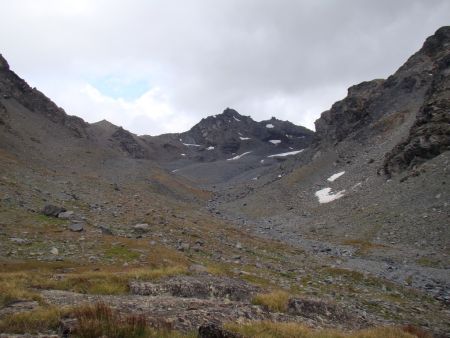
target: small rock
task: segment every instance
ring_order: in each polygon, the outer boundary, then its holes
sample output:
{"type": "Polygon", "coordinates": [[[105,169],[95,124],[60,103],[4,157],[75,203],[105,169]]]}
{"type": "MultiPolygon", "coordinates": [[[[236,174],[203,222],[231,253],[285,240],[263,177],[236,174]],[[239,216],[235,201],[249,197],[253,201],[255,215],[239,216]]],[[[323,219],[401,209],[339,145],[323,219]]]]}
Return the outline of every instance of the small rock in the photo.
{"type": "Polygon", "coordinates": [[[9,239],[11,240],[10,241],[14,243],[21,244],[26,244],[28,241],[24,239],[20,238],[13,237],[9,239]]]}
{"type": "Polygon", "coordinates": [[[242,249],[242,244],[239,242],[237,242],[235,246],[237,249],[242,249]]]}
{"type": "Polygon", "coordinates": [[[187,243],[181,243],[177,246],[177,250],[180,251],[186,251],[190,249],[190,245],[187,243]]]}
{"type": "Polygon", "coordinates": [[[74,216],[74,212],[72,211],[62,211],[64,212],[60,212],[57,216],[59,218],[67,220],[72,218],[74,216]]]}
{"type": "Polygon", "coordinates": [[[84,227],[83,223],[71,223],[69,226],[69,230],[75,232],[79,232],[83,231],[84,227]]]}
{"type": "Polygon", "coordinates": [[[192,264],[189,268],[189,272],[196,273],[203,273],[207,272],[207,268],[204,266],[200,264],[192,264]]]}
{"type": "Polygon", "coordinates": [[[107,235],[113,235],[113,234],[112,230],[109,227],[103,226],[98,227],[100,228],[102,234],[107,235]]]}
{"type": "Polygon", "coordinates": [[[57,255],[59,254],[59,250],[55,247],[53,247],[50,252],[52,253],[50,254],[57,255]]]}
{"type": "Polygon", "coordinates": [[[134,231],[141,233],[145,233],[150,231],[151,229],[150,225],[146,223],[141,223],[133,226],[134,231]]]}
{"type": "Polygon", "coordinates": [[[53,205],[47,204],[49,205],[45,205],[42,211],[42,214],[53,217],[58,217],[59,213],[65,212],[67,210],[64,208],[53,205]]]}

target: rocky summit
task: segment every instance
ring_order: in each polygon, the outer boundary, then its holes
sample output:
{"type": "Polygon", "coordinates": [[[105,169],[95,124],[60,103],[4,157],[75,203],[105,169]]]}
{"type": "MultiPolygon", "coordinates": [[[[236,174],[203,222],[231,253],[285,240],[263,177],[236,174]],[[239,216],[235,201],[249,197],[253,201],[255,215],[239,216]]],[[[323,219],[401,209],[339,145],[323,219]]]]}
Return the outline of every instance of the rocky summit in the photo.
{"type": "Polygon", "coordinates": [[[449,226],[450,166],[450,27],[442,27],[389,78],[371,80],[349,87],[347,96],[323,113],[315,123],[316,131],[274,118],[259,122],[230,108],[202,120],[185,133],[138,136],[105,120],[91,124],[68,114],[38,90],[31,87],[10,69],[7,61],[0,55],[0,337],[318,337],[450,337],[450,230],[449,226]]]}

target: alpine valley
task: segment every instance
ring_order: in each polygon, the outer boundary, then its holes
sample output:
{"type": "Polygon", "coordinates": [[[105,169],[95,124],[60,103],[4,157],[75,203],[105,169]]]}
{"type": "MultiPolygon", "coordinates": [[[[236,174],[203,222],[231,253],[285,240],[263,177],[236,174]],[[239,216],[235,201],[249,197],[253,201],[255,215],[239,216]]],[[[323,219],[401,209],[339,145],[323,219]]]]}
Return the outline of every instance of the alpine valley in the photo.
{"type": "Polygon", "coordinates": [[[230,108],[206,118],[184,133],[140,137],[105,120],[91,124],[69,114],[14,73],[0,54],[0,337],[408,337],[450,337],[450,236],[449,217],[450,177],[450,26],[440,28],[393,75],[350,86],[347,96],[323,113],[315,123],[315,131],[275,118],[259,122],[230,108]]]}

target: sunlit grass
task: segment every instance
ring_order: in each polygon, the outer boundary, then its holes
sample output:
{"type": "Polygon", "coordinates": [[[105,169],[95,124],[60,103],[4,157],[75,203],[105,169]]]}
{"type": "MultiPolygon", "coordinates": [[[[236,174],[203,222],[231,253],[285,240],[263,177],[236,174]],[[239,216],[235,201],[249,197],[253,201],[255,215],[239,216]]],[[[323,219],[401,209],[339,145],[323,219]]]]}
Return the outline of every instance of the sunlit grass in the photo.
{"type": "Polygon", "coordinates": [[[315,330],[298,323],[285,323],[264,321],[260,322],[250,322],[245,324],[229,323],[225,325],[225,328],[233,332],[238,333],[247,338],[412,338],[417,336],[405,332],[400,328],[390,327],[374,328],[352,332],[346,332],[335,330],[315,330]]]}
{"type": "Polygon", "coordinates": [[[261,305],[266,307],[270,310],[276,312],[284,312],[287,310],[287,306],[290,295],[285,291],[279,290],[268,293],[264,294],[258,294],[253,298],[252,303],[256,305],[261,305]]]}

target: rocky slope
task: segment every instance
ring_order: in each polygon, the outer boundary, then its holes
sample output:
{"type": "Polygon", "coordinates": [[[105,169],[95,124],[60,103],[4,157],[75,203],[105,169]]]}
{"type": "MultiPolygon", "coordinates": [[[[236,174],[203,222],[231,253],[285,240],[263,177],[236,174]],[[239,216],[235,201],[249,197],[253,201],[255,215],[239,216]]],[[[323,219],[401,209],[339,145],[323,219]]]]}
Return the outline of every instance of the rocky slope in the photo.
{"type": "Polygon", "coordinates": [[[447,303],[450,298],[449,260],[448,251],[450,244],[448,197],[449,155],[448,149],[449,103],[450,93],[448,85],[450,45],[449,27],[443,27],[425,42],[424,46],[389,78],[364,82],[349,89],[347,97],[336,103],[316,121],[316,134],[312,146],[283,163],[277,177],[273,171],[243,184],[218,191],[209,206],[212,212],[218,212],[267,237],[280,239],[308,250],[335,258],[341,266],[380,275],[391,280],[424,289],[447,303]]]}

